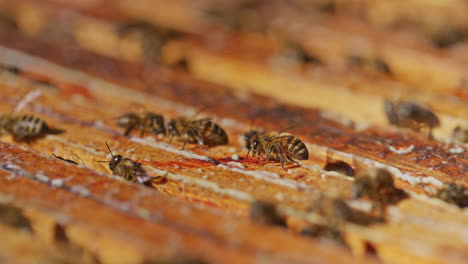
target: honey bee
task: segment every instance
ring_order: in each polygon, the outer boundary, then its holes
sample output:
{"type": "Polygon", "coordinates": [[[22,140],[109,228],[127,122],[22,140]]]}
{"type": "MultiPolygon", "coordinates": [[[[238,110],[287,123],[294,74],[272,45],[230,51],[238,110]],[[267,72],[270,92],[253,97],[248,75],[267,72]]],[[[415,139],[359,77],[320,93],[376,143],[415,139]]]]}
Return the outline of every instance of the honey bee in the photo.
{"type": "Polygon", "coordinates": [[[194,143],[198,142],[199,145],[214,146],[223,145],[228,143],[228,137],[224,129],[214,122],[213,122],[211,118],[193,119],[195,118],[178,117],[180,118],[171,119],[168,124],[168,133],[170,136],[170,143],[174,137],[183,139],[183,144],[182,149],[186,148],[185,147],[186,143],[194,143]]]}
{"type": "Polygon", "coordinates": [[[128,23],[120,25],[116,33],[120,36],[126,36],[130,34],[136,34],[140,41],[140,47],[143,52],[144,58],[147,62],[153,62],[159,60],[161,56],[161,52],[165,44],[170,40],[178,37],[182,34],[177,31],[171,29],[159,27],[144,21],[133,21],[128,23]]]}
{"type": "Polygon", "coordinates": [[[439,126],[440,122],[437,116],[428,108],[422,105],[409,101],[403,101],[393,102],[389,100],[385,100],[384,104],[385,108],[385,111],[388,121],[392,124],[400,127],[407,128],[417,131],[421,131],[421,129],[426,128],[428,129],[428,136],[432,139],[432,129],[439,126]]]}
{"type": "Polygon", "coordinates": [[[353,198],[360,198],[366,196],[372,201],[372,209],[376,211],[381,215],[383,215],[387,205],[395,204],[409,196],[402,190],[395,187],[392,175],[386,169],[367,169],[358,171],[356,179],[351,190],[353,198]]]}
{"type": "Polygon", "coordinates": [[[458,126],[453,130],[452,137],[452,138],[463,143],[468,143],[468,128],[460,126],[458,126]]]}
{"type": "Polygon", "coordinates": [[[438,191],[434,196],[435,197],[449,203],[458,205],[460,208],[468,207],[468,190],[467,190],[462,186],[452,183],[448,184],[446,184],[440,189],[438,191]]]}
{"type": "Polygon", "coordinates": [[[117,121],[117,125],[126,129],[124,133],[125,136],[128,136],[132,130],[138,128],[140,131],[140,136],[143,137],[145,132],[149,132],[153,134],[161,134],[166,135],[166,128],[164,118],[162,115],[149,112],[144,112],[140,114],[136,113],[129,113],[118,117],[117,121]]]}
{"type": "Polygon", "coordinates": [[[19,142],[22,141],[26,141],[37,138],[42,137],[48,134],[56,134],[64,132],[58,129],[53,129],[48,126],[45,121],[39,118],[32,115],[18,115],[6,114],[1,116],[0,117],[0,128],[2,133],[7,133],[13,135],[14,140],[19,142]]]}
{"type": "Polygon", "coordinates": [[[110,154],[112,158],[110,161],[98,161],[101,162],[109,162],[109,168],[113,173],[115,175],[122,177],[122,178],[131,182],[138,182],[143,183],[147,181],[147,175],[144,169],[142,168],[140,163],[132,161],[131,159],[123,157],[122,155],[113,155],[113,154],[107,142],[105,142],[110,154]]]}
{"type": "Polygon", "coordinates": [[[22,210],[9,204],[0,204],[0,223],[2,223],[16,228],[20,228],[26,230],[24,231],[32,232],[33,230],[31,223],[25,216],[22,211],[22,210]]]}
{"type": "Polygon", "coordinates": [[[283,227],[287,227],[284,217],[280,216],[275,205],[272,203],[264,201],[256,201],[252,203],[250,213],[251,220],[256,223],[266,225],[274,225],[283,227]]]}
{"type": "Polygon", "coordinates": [[[316,223],[310,225],[300,232],[301,235],[308,236],[315,238],[324,238],[332,240],[341,244],[346,245],[342,232],[347,222],[365,226],[383,221],[382,218],[375,217],[351,208],[343,199],[334,197],[328,197],[322,195],[312,204],[311,211],[312,211],[320,215],[323,219],[323,223],[318,224],[316,223]]]}
{"type": "Polygon", "coordinates": [[[260,132],[253,130],[245,134],[246,144],[248,151],[246,158],[248,157],[250,152],[252,152],[253,157],[266,153],[266,161],[272,159],[281,162],[282,168],[285,169],[284,165],[286,161],[297,163],[295,160],[308,160],[308,151],[306,145],[298,138],[290,134],[277,132],[260,132]]]}

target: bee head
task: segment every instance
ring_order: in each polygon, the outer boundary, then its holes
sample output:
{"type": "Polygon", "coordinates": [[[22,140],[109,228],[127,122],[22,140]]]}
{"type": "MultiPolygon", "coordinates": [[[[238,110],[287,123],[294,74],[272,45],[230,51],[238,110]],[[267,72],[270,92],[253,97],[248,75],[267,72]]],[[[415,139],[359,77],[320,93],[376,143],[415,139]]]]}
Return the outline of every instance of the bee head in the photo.
{"type": "Polygon", "coordinates": [[[122,159],[122,155],[115,155],[115,157],[114,155],[109,163],[109,168],[112,170],[114,170],[117,165],[122,159]]]}
{"type": "Polygon", "coordinates": [[[252,130],[243,135],[244,138],[246,142],[244,143],[247,145],[245,145],[247,149],[251,149],[252,147],[256,148],[259,142],[258,141],[258,131],[252,130]]]}

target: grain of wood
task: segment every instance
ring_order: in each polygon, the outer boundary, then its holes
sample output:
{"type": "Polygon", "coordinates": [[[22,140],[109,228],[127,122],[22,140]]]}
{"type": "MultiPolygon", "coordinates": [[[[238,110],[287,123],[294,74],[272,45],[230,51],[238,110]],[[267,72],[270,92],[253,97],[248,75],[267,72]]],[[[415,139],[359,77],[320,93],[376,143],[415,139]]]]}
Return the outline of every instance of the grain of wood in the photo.
{"type": "MultiPolygon", "coordinates": [[[[367,14],[347,13],[355,3],[371,6],[370,1],[336,2],[337,12],[333,17],[321,14],[312,19],[276,4],[263,7],[289,22],[275,24],[275,35],[291,26],[287,36],[304,46],[307,52],[320,55],[321,64],[306,66],[293,61],[287,56],[288,48],[278,39],[255,33],[234,33],[204,17],[200,11],[217,5],[208,1],[136,1],[98,1],[74,2],[21,0],[0,2],[8,15],[0,33],[0,97],[0,112],[9,113],[29,91],[40,91],[41,96],[32,101],[20,113],[33,113],[52,126],[65,130],[62,134],[45,136],[29,143],[17,143],[8,135],[2,135],[0,162],[0,200],[21,208],[34,227],[28,237],[43,241],[44,255],[32,247],[27,251],[47,260],[54,251],[81,263],[137,263],[153,259],[200,258],[211,263],[311,263],[372,262],[377,259],[386,263],[466,263],[467,211],[428,196],[444,184],[454,182],[467,188],[467,145],[448,140],[453,127],[466,121],[466,96],[458,84],[464,77],[463,58],[454,58],[451,50],[437,50],[429,45],[422,29],[404,28],[400,31],[387,31],[373,27],[380,22],[362,20],[367,14]],[[311,223],[320,223],[323,219],[308,209],[321,194],[340,195],[354,208],[368,212],[370,205],[366,200],[351,200],[350,190],[355,178],[323,170],[328,159],[341,160],[356,169],[386,167],[393,175],[398,186],[410,194],[410,198],[388,208],[386,223],[365,227],[347,223],[342,229],[348,249],[326,241],[301,237],[296,233],[311,223]],[[190,144],[184,151],[181,142],[168,142],[167,138],[133,134],[128,139],[115,123],[116,116],[143,108],[165,115],[167,119],[204,110],[200,115],[211,117],[227,131],[230,141],[229,145],[208,148],[190,144]],[[291,132],[305,142],[310,152],[310,159],[282,170],[280,164],[243,158],[247,151],[240,135],[251,129],[253,119],[257,128],[278,131],[295,123],[291,132]],[[430,140],[420,134],[387,126],[382,109],[382,99],[399,95],[427,103],[440,115],[443,126],[436,131],[437,140],[430,140]],[[119,35],[117,30],[122,24],[136,19],[185,32],[180,39],[167,43],[162,51],[164,66],[147,60],[139,38],[119,35]],[[105,145],[106,140],[114,152],[141,163],[149,176],[165,176],[165,180],[150,186],[126,182],[111,174],[107,164],[97,162],[111,158],[105,145]],[[353,46],[348,44],[358,36],[367,45],[361,56],[380,54],[393,72],[389,75],[358,68],[348,72],[345,62],[353,46]],[[289,230],[253,224],[248,220],[250,205],[256,199],[274,201],[287,221],[289,230]],[[318,37],[337,46],[318,45],[307,40],[318,37]],[[156,12],[153,6],[164,2],[170,4],[164,12],[156,12]],[[78,166],[54,158],[51,154],[79,162],[78,166]],[[303,35],[297,24],[314,25],[303,35]],[[62,251],[61,242],[79,251],[62,251]],[[174,62],[186,62],[186,68],[170,65],[174,62]],[[421,78],[427,74],[437,75],[436,79],[421,78]],[[381,47],[378,38],[389,40],[381,47]],[[272,66],[280,61],[280,71],[272,66]]],[[[15,253],[21,245],[13,240],[0,245],[0,254],[8,261],[26,262],[15,253]]],[[[1,226],[13,238],[23,239],[16,229],[1,226]]],[[[422,27],[438,27],[423,20],[417,22],[422,27]]],[[[448,11],[455,2],[443,5],[448,11]]],[[[421,8],[431,9],[430,4],[421,4],[421,8]]]]}

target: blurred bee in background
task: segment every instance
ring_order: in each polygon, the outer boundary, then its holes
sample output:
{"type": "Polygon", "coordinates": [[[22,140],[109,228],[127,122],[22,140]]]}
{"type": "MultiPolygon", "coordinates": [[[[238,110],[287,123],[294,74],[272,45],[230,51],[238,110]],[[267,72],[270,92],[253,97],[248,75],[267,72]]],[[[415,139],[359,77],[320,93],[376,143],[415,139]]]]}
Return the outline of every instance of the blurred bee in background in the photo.
{"type": "Polygon", "coordinates": [[[166,128],[164,118],[162,115],[151,112],[143,112],[139,114],[137,113],[131,113],[125,114],[117,118],[117,125],[125,129],[124,135],[128,136],[132,130],[137,129],[140,131],[140,136],[143,137],[146,132],[148,132],[156,135],[161,134],[166,135],[166,128]]]}
{"type": "Polygon", "coordinates": [[[260,132],[253,130],[243,135],[246,141],[246,146],[248,150],[246,157],[247,159],[251,151],[254,158],[257,154],[259,156],[266,153],[266,161],[273,160],[280,161],[283,169],[285,170],[284,162],[288,161],[293,163],[297,163],[297,160],[308,160],[308,150],[304,143],[297,137],[286,133],[276,132],[260,132]]]}
{"type": "Polygon", "coordinates": [[[182,149],[186,148],[185,147],[186,143],[197,143],[200,145],[213,146],[224,145],[228,143],[228,137],[224,129],[214,122],[213,122],[211,118],[205,118],[199,119],[183,117],[178,117],[180,118],[171,119],[168,124],[168,133],[170,136],[170,142],[172,142],[173,138],[176,137],[183,140],[183,144],[182,149]]]}
{"type": "Polygon", "coordinates": [[[390,123],[397,126],[411,129],[416,131],[420,131],[424,128],[428,128],[428,137],[432,139],[432,129],[439,126],[440,122],[437,116],[428,108],[422,105],[409,101],[401,101],[393,102],[389,100],[385,100],[384,105],[387,118],[390,123]]]}
{"type": "Polygon", "coordinates": [[[433,197],[434,197],[449,203],[454,204],[462,208],[467,207],[468,207],[468,190],[467,190],[462,186],[458,185],[454,183],[449,183],[451,184],[446,184],[440,189],[438,191],[433,197]]]}
{"type": "Polygon", "coordinates": [[[452,136],[453,139],[463,143],[468,143],[468,128],[466,127],[462,127],[461,125],[456,127],[455,127],[453,131],[452,136]]]}
{"type": "Polygon", "coordinates": [[[379,215],[383,216],[387,205],[395,204],[409,196],[402,190],[395,187],[393,177],[386,169],[365,169],[357,172],[356,179],[351,190],[353,198],[360,198],[366,196],[371,200],[373,210],[378,212],[379,215]]]}
{"type": "Polygon", "coordinates": [[[105,143],[112,157],[110,161],[98,161],[101,162],[106,162],[109,164],[109,168],[113,173],[115,175],[122,177],[122,178],[131,182],[138,182],[143,183],[147,181],[147,175],[144,169],[142,168],[140,163],[132,161],[131,159],[123,157],[122,155],[113,155],[113,154],[107,142],[105,143]]]}
{"type": "Polygon", "coordinates": [[[143,21],[133,21],[120,25],[117,31],[117,34],[122,37],[128,36],[129,34],[136,35],[139,39],[140,45],[143,55],[144,60],[149,63],[153,63],[159,61],[161,57],[161,53],[164,46],[170,40],[175,38],[180,37],[181,33],[172,29],[159,27],[150,23],[143,21]]]}
{"type": "Polygon", "coordinates": [[[256,201],[251,204],[250,216],[252,221],[259,224],[268,225],[274,225],[283,227],[287,226],[284,218],[278,212],[276,207],[274,203],[263,201],[256,201]]]}
{"type": "Polygon", "coordinates": [[[359,225],[367,226],[373,224],[382,222],[385,220],[380,217],[375,217],[350,207],[343,199],[321,195],[313,204],[310,210],[320,215],[323,219],[322,223],[318,224],[311,224],[300,232],[303,235],[318,238],[324,238],[332,240],[341,244],[346,244],[342,232],[348,222],[359,225]]]}
{"type": "Polygon", "coordinates": [[[13,136],[14,140],[18,142],[23,141],[28,141],[51,134],[58,134],[64,131],[59,129],[49,127],[45,121],[33,115],[18,115],[12,114],[19,111],[26,106],[29,102],[33,100],[40,95],[40,90],[34,90],[26,95],[23,99],[19,101],[11,113],[2,115],[0,117],[0,134],[10,134],[13,136]]]}

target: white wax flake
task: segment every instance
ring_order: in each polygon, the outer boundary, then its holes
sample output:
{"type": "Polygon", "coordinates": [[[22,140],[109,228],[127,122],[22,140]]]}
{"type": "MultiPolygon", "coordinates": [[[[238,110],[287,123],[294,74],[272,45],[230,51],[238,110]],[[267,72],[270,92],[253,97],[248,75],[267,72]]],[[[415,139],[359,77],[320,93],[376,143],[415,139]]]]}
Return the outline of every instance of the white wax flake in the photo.
{"type": "Polygon", "coordinates": [[[322,180],[326,180],[327,178],[327,174],[325,173],[323,173],[320,175],[322,180]]]}
{"type": "Polygon", "coordinates": [[[59,187],[63,186],[64,181],[62,180],[64,179],[54,179],[51,181],[51,185],[54,187],[59,187]]]}
{"type": "Polygon", "coordinates": [[[399,148],[397,149],[390,145],[389,147],[388,145],[389,150],[390,150],[395,153],[400,154],[405,154],[409,153],[414,149],[414,145],[410,145],[409,147],[405,148],[399,148]]]}
{"type": "Polygon", "coordinates": [[[17,166],[13,164],[7,164],[3,167],[5,167],[5,169],[10,170],[20,170],[20,167],[17,166]]]}
{"type": "Polygon", "coordinates": [[[280,201],[284,200],[284,194],[282,193],[276,193],[275,198],[280,201]]]}
{"type": "Polygon", "coordinates": [[[241,168],[244,169],[245,167],[242,163],[236,162],[234,162],[230,161],[232,162],[227,162],[227,165],[233,167],[241,168]]]}
{"type": "Polygon", "coordinates": [[[70,189],[71,192],[76,193],[83,196],[89,196],[91,194],[89,190],[86,188],[82,186],[81,186],[77,185],[79,186],[72,186],[70,189]]]}
{"type": "Polygon", "coordinates": [[[459,146],[455,146],[455,147],[449,149],[449,152],[453,154],[459,154],[464,152],[464,149],[459,146]]]}
{"type": "Polygon", "coordinates": [[[231,159],[236,161],[240,159],[240,158],[238,154],[235,154],[231,156],[231,159]]]}
{"type": "Polygon", "coordinates": [[[45,175],[41,174],[37,174],[36,176],[35,174],[35,178],[42,182],[48,182],[49,180],[49,178],[45,175]]]}

